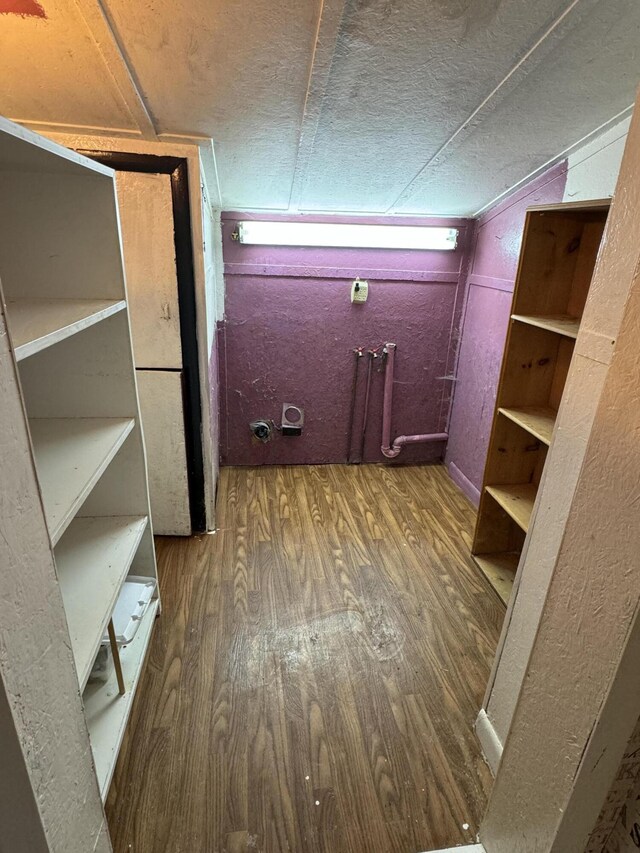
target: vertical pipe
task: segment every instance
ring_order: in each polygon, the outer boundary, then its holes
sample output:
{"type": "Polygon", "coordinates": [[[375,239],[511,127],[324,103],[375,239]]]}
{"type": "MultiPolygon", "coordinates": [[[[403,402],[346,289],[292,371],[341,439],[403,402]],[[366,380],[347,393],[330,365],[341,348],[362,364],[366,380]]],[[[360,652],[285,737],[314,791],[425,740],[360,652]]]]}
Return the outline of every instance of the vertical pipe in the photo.
{"type": "Polygon", "coordinates": [[[364,408],[363,420],[361,436],[360,453],[360,462],[363,462],[367,426],[371,381],[374,352],[369,350],[368,355],[368,359],[364,408]]]}
{"type": "Polygon", "coordinates": [[[391,436],[391,421],[393,394],[394,370],[395,353],[396,347],[395,343],[387,343],[385,346],[387,356],[386,361],[384,387],[383,412],[382,443],[382,451],[386,456],[391,450],[390,446],[391,436]]]}
{"type": "Polygon", "coordinates": [[[388,458],[398,457],[404,445],[413,444],[447,441],[448,433],[440,433],[420,434],[407,436],[403,435],[399,436],[391,443],[391,422],[393,395],[394,365],[396,345],[388,342],[385,346],[387,360],[385,374],[383,409],[383,424],[381,453],[388,458]]]}
{"type": "Polygon", "coordinates": [[[350,464],[351,460],[351,451],[353,435],[353,430],[355,411],[357,388],[357,383],[360,360],[363,354],[361,346],[353,350],[355,357],[354,369],[351,390],[351,404],[348,429],[347,454],[345,463],[350,464]]]}

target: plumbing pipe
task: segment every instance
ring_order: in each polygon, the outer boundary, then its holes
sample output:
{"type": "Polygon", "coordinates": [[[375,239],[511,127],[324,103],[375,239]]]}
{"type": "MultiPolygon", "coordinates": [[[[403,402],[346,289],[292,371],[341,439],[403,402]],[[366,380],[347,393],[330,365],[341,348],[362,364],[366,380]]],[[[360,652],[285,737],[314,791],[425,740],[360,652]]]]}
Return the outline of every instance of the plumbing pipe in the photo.
{"type": "Polygon", "coordinates": [[[403,446],[410,444],[436,442],[448,440],[448,433],[423,434],[404,436],[398,436],[391,444],[390,440],[391,432],[391,421],[393,394],[394,367],[396,344],[388,342],[385,346],[386,358],[386,364],[384,388],[383,413],[382,445],[381,450],[386,458],[396,458],[400,453],[403,446]]]}
{"type": "Polygon", "coordinates": [[[363,462],[367,425],[369,406],[372,371],[373,360],[376,354],[370,349],[368,352],[368,360],[366,382],[366,386],[362,427],[359,462],[363,462]]]}
{"type": "Polygon", "coordinates": [[[357,391],[357,384],[360,359],[363,357],[362,346],[353,350],[355,360],[351,391],[351,404],[348,431],[347,456],[346,462],[350,465],[351,457],[351,451],[355,410],[357,391]]]}

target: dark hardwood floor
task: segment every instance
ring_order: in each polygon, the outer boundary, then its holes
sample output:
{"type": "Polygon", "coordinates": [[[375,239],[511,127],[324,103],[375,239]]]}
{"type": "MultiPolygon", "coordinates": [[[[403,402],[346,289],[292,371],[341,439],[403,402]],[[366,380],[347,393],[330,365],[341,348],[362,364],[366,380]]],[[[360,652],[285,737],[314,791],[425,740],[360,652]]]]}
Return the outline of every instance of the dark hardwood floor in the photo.
{"type": "Polygon", "coordinates": [[[219,488],[219,532],[190,539],[157,540],[163,607],[106,808],[116,853],[284,853],[412,853],[474,841],[492,781],[472,729],[483,695],[505,608],[468,555],[475,512],[441,467],[315,466],[222,469],[219,488]]]}

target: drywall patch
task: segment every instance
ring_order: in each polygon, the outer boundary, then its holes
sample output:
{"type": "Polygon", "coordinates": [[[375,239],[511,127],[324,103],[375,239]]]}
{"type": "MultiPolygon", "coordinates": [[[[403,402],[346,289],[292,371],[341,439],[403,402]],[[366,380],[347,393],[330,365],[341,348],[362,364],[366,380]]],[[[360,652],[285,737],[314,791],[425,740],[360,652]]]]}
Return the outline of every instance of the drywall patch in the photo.
{"type": "Polygon", "coordinates": [[[0,0],[0,14],[15,14],[24,17],[31,17],[46,18],[45,12],[42,6],[35,0],[0,0]]]}

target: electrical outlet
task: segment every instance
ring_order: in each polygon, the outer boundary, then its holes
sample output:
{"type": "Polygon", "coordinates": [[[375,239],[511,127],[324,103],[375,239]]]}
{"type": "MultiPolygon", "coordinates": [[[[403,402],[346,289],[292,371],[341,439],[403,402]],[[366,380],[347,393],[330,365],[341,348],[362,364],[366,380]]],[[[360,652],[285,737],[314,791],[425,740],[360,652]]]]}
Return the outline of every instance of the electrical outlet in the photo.
{"type": "Polygon", "coordinates": [[[353,282],[351,290],[351,302],[359,304],[366,302],[368,297],[368,281],[362,280],[356,278],[353,282]]]}

